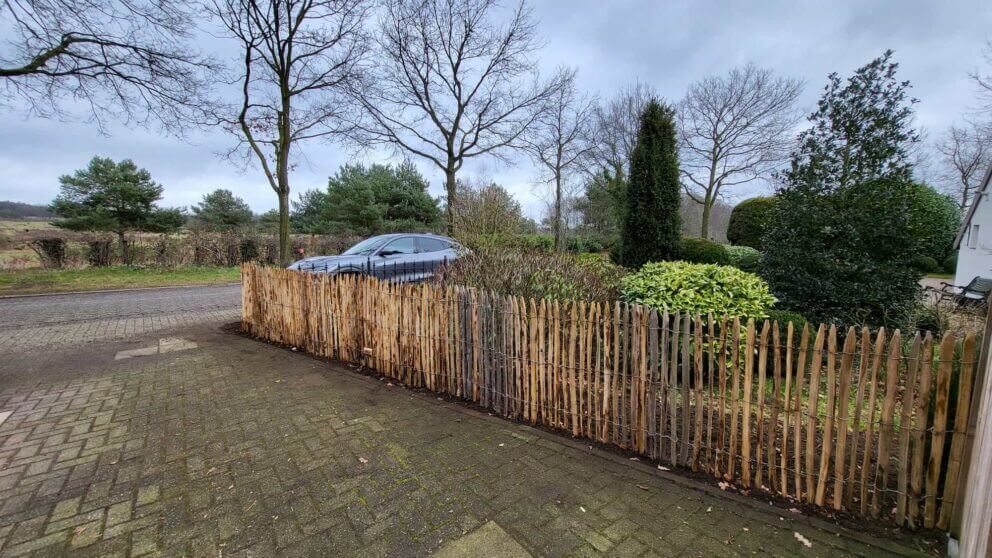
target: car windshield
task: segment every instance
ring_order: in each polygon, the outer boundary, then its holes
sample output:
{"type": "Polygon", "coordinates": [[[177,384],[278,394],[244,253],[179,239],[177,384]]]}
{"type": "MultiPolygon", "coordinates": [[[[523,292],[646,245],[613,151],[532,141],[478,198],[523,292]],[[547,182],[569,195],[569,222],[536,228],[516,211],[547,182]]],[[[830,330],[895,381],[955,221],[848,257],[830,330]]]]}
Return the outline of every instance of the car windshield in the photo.
{"type": "Polygon", "coordinates": [[[390,237],[373,237],[362,241],[343,252],[342,255],[361,255],[370,254],[390,240],[390,237]]]}

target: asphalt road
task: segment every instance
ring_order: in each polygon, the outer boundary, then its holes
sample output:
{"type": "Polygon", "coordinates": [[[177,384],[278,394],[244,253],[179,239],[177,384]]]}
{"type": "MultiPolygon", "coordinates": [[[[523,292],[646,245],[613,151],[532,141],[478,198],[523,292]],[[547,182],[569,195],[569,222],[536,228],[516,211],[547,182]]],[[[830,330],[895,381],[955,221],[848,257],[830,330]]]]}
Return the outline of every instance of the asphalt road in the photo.
{"type": "Polygon", "coordinates": [[[0,299],[0,353],[9,353],[46,346],[65,346],[107,339],[121,339],[144,333],[170,331],[206,323],[219,323],[237,320],[240,315],[240,285],[220,285],[52,295],[8,298],[0,299]]]}
{"type": "Polygon", "coordinates": [[[179,314],[201,313],[234,309],[240,306],[240,285],[205,286],[64,294],[8,298],[0,299],[0,329],[6,329],[81,322],[98,320],[161,316],[179,314]]]}

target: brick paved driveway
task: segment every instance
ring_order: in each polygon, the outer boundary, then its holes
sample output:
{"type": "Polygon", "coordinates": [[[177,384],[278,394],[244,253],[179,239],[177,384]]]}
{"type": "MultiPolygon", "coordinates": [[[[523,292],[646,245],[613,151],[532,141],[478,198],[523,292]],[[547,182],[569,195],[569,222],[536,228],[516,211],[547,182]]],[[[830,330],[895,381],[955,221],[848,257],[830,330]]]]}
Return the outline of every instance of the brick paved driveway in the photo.
{"type": "Polygon", "coordinates": [[[357,374],[351,370],[219,331],[218,324],[236,312],[237,291],[204,289],[105,295],[116,311],[85,297],[0,300],[0,315],[14,318],[0,334],[0,415],[12,412],[0,426],[0,555],[77,555],[318,556],[494,555],[497,548],[514,555],[719,556],[761,554],[786,556],[887,555],[885,550],[825,530],[794,514],[705,492],[640,464],[357,374]],[[160,313],[148,315],[141,299],[156,300],[160,313]],[[120,320],[141,320],[130,327],[120,327],[120,320]],[[68,326],[53,323],[64,318],[77,319],[68,326]],[[56,335],[57,343],[45,343],[45,335],[56,335]]]}

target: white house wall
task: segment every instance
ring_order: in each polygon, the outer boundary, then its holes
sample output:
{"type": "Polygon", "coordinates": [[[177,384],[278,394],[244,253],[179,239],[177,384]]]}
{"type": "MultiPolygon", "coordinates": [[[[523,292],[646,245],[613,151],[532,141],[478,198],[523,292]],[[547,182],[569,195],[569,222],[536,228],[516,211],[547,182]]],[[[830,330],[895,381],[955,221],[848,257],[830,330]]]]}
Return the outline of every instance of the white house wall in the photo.
{"type": "Polygon", "coordinates": [[[961,242],[954,283],[958,285],[965,285],[977,276],[992,278],[992,202],[986,198],[990,195],[986,192],[982,194],[983,198],[978,205],[961,242]],[[977,242],[971,238],[974,224],[979,226],[977,242]]]}

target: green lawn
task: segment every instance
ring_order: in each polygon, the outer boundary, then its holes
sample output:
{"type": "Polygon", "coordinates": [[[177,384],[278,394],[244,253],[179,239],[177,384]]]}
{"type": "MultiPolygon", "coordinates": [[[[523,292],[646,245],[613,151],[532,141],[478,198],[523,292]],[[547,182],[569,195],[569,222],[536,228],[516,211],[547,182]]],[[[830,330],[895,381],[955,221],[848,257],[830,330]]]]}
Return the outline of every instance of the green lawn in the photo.
{"type": "Polygon", "coordinates": [[[929,273],[925,277],[946,280],[950,280],[954,278],[954,273],[929,273]]]}
{"type": "Polygon", "coordinates": [[[240,267],[202,267],[198,266],[171,268],[167,267],[149,267],[143,268],[116,266],[111,267],[57,270],[29,269],[25,270],[0,271],[0,295],[48,293],[54,292],[104,290],[113,289],[187,285],[216,284],[238,282],[240,278],[240,267]]]}

